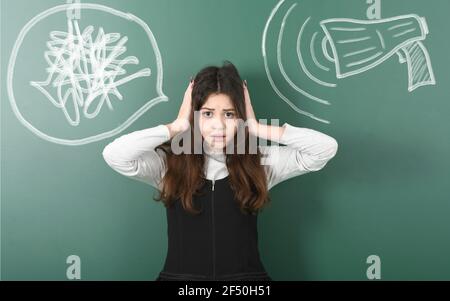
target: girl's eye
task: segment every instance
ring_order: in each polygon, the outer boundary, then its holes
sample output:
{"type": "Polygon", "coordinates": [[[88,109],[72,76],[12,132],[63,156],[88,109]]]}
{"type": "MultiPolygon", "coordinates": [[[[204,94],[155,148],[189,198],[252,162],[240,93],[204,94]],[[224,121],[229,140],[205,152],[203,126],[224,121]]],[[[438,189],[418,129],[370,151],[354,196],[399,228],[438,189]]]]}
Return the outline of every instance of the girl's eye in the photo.
{"type": "Polygon", "coordinates": [[[211,113],[213,112],[209,111],[204,111],[203,114],[204,117],[210,117],[213,115],[211,113]]]}
{"type": "Polygon", "coordinates": [[[227,118],[234,118],[234,113],[232,112],[226,112],[225,115],[227,118]]]}

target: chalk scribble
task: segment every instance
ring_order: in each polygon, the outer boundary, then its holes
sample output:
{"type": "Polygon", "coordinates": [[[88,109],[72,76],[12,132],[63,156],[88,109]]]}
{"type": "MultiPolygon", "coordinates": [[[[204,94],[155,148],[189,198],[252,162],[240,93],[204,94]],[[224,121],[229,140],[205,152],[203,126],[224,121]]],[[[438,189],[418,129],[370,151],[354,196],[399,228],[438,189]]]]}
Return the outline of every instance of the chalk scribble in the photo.
{"type": "Polygon", "coordinates": [[[61,109],[69,123],[74,126],[79,125],[80,119],[79,108],[82,108],[84,117],[93,118],[98,115],[104,103],[113,111],[110,94],[115,96],[120,100],[124,99],[117,88],[135,78],[151,75],[150,68],[145,68],[135,73],[116,80],[117,76],[124,76],[127,72],[123,67],[127,64],[139,64],[139,60],[131,55],[120,60],[119,56],[126,52],[125,42],[129,39],[125,36],[121,38],[121,33],[110,33],[106,34],[100,26],[97,36],[93,39],[94,26],[88,26],[81,32],[77,20],[68,20],[68,32],[52,31],[50,35],[52,40],[47,43],[49,49],[45,54],[45,59],[49,65],[47,69],[48,77],[44,82],[30,82],[33,86],[43,93],[54,106],[61,109]],[[53,88],[57,89],[57,100],[45,88],[53,88]],[[70,116],[66,107],[72,103],[75,116],[70,116]],[[95,109],[89,113],[89,109],[95,104],[95,109]]]}
{"type": "MultiPolygon", "coordinates": [[[[161,55],[155,37],[146,23],[131,13],[119,11],[103,5],[88,3],[75,3],[55,6],[35,16],[22,28],[14,45],[9,61],[7,77],[7,91],[12,110],[20,122],[37,136],[50,142],[67,145],[81,145],[101,140],[119,134],[141,116],[158,103],[168,101],[168,97],[162,92],[163,71],[161,55]],[[46,45],[47,49],[43,55],[47,64],[45,80],[39,81],[31,77],[27,82],[23,82],[22,77],[16,78],[19,71],[23,74],[26,67],[22,65],[20,71],[15,67],[22,46],[30,31],[43,20],[61,13],[66,13],[67,19],[66,31],[50,30],[46,45]],[[62,111],[67,124],[59,126],[66,129],[67,137],[56,136],[37,126],[21,112],[21,108],[29,108],[36,105],[34,97],[16,99],[17,89],[23,89],[26,85],[36,88],[55,108],[62,111]],[[141,46],[148,48],[146,60],[152,59],[155,64],[151,71],[149,66],[138,66],[143,59],[128,54],[127,45],[128,37],[119,32],[107,32],[104,26],[93,26],[91,22],[82,26],[77,17],[83,11],[101,13],[108,18],[117,18],[128,23],[127,29],[132,28],[142,34],[141,46]],[[107,129],[103,128],[88,127],[90,130],[76,131],[85,121],[97,119],[106,106],[111,111],[117,107],[117,100],[128,104],[133,110],[124,120],[112,121],[114,125],[107,129]],[[127,99],[123,91],[126,84],[140,78],[153,78],[151,82],[146,82],[146,87],[151,88],[154,82],[155,95],[143,100],[127,99]],[[128,72],[133,67],[138,71],[128,72]],[[72,15],[75,7],[77,13],[72,15]]],[[[83,19],[83,23],[89,22],[83,19]]]]}

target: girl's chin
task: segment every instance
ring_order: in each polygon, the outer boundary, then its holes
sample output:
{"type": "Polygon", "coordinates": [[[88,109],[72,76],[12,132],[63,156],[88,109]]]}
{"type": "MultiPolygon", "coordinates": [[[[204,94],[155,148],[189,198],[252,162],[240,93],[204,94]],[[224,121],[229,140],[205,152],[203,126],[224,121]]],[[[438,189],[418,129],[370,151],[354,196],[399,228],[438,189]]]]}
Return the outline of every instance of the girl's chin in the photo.
{"type": "Polygon", "coordinates": [[[210,148],[218,150],[218,149],[222,149],[227,145],[224,143],[220,143],[222,142],[216,143],[218,142],[215,142],[209,145],[210,147],[210,148]]]}
{"type": "Polygon", "coordinates": [[[226,146],[227,145],[227,141],[225,140],[221,141],[212,141],[209,143],[208,144],[209,147],[215,150],[223,150],[226,146]]]}

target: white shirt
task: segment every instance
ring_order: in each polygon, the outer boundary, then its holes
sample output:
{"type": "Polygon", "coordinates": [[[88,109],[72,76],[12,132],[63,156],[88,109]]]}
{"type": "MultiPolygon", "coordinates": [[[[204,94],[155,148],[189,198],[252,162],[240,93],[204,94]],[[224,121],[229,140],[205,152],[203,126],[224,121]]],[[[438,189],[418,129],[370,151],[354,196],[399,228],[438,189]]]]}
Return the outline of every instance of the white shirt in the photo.
{"type": "MultiPolygon", "coordinates": [[[[298,127],[285,123],[283,134],[277,142],[285,145],[258,146],[265,160],[264,167],[267,177],[268,189],[285,180],[312,171],[317,171],[323,168],[329,160],[335,156],[338,148],[338,142],[333,138],[325,134],[311,129],[298,127]]],[[[107,164],[113,169],[124,176],[141,181],[161,190],[163,177],[166,169],[165,153],[161,150],[155,150],[155,147],[169,140],[170,136],[168,127],[162,124],[151,128],[136,131],[117,138],[105,147],[102,154],[107,164]]],[[[225,161],[225,153],[205,153],[205,177],[210,180],[222,179],[228,175],[228,171],[225,161]]]]}

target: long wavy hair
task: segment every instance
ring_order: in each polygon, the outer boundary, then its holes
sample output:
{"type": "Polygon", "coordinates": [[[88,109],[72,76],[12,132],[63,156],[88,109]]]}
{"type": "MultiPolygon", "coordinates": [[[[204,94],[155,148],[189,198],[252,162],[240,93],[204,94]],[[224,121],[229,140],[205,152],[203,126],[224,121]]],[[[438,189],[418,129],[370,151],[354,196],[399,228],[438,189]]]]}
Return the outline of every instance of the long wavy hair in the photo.
{"type": "MultiPolygon", "coordinates": [[[[199,154],[195,153],[191,142],[191,153],[174,154],[171,149],[172,136],[170,140],[156,147],[164,151],[166,158],[166,171],[162,180],[162,188],[158,197],[153,198],[157,201],[163,201],[164,205],[167,207],[177,200],[181,201],[183,208],[193,214],[201,213],[193,204],[193,196],[198,195],[202,186],[205,182],[205,162],[204,151],[199,154]]],[[[264,168],[261,162],[261,154],[258,147],[256,152],[249,152],[249,132],[245,126],[245,154],[237,153],[237,135],[234,136],[234,152],[226,154],[226,164],[229,174],[229,181],[242,213],[254,213],[264,207],[270,200],[264,168]]],[[[236,67],[230,61],[225,61],[222,67],[210,66],[204,68],[196,74],[192,91],[192,107],[190,119],[190,135],[193,142],[194,132],[198,128],[198,124],[194,126],[194,111],[199,111],[210,95],[222,93],[227,95],[233,103],[237,118],[245,121],[246,119],[243,83],[236,67]]]]}

